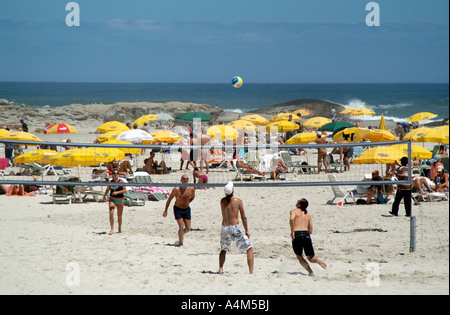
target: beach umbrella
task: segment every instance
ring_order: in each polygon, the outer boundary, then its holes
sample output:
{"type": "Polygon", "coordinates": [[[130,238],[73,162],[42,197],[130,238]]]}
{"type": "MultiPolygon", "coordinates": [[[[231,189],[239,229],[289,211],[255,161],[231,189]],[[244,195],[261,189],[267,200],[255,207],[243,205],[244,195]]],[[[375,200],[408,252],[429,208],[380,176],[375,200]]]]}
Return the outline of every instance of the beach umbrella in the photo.
{"type": "Polygon", "coordinates": [[[80,167],[94,166],[106,162],[107,158],[101,154],[85,149],[71,149],[61,153],[57,156],[52,158],[49,163],[54,166],[67,167],[75,167],[82,166],[80,167]]]}
{"type": "Polygon", "coordinates": [[[134,144],[142,144],[143,141],[152,141],[153,137],[147,132],[143,130],[139,129],[131,129],[133,130],[126,131],[120,134],[116,139],[116,140],[130,142],[134,144]]]}
{"type": "Polygon", "coordinates": [[[173,118],[170,114],[164,113],[159,113],[155,116],[157,116],[156,121],[165,121],[174,120],[174,116],[173,118]]]}
{"type": "Polygon", "coordinates": [[[247,115],[239,119],[249,121],[256,125],[261,125],[265,126],[269,124],[269,123],[266,118],[263,117],[263,116],[256,114],[252,114],[254,115],[247,115]]]}
{"type": "Polygon", "coordinates": [[[233,127],[225,125],[216,125],[207,129],[207,130],[206,134],[212,139],[217,139],[221,140],[225,139],[230,140],[235,140],[239,134],[233,127]]]}
{"type": "Polygon", "coordinates": [[[379,128],[381,130],[387,130],[386,125],[385,118],[384,120],[384,115],[382,114],[381,116],[379,128]]]}
{"type": "Polygon", "coordinates": [[[298,109],[300,110],[295,110],[293,113],[293,114],[298,115],[300,114],[302,117],[305,116],[309,116],[313,115],[313,112],[307,109],[298,109]]]}
{"type": "Polygon", "coordinates": [[[100,154],[104,156],[104,162],[111,162],[115,160],[120,160],[126,157],[124,152],[118,148],[104,147],[106,148],[98,147],[88,147],[87,150],[100,154]]]}
{"type": "Polygon", "coordinates": [[[48,127],[44,130],[44,134],[67,134],[76,133],[78,132],[77,129],[72,126],[68,124],[62,123],[57,123],[59,124],[54,124],[48,127]]]}
{"type": "Polygon", "coordinates": [[[53,150],[47,150],[42,149],[40,150],[36,150],[30,151],[20,155],[15,158],[14,159],[14,163],[19,164],[34,163],[36,162],[40,164],[49,164],[50,159],[59,155],[59,153],[53,150]]]}
{"type": "Polygon", "coordinates": [[[184,121],[194,121],[194,119],[199,119],[202,121],[211,121],[213,118],[213,116],[202,112],[189,112],[187,113],[186,113],[176,116],[176,119],[184,121]]]}
{"type": "Polygon", "coordinates": [[[370,131],[368,128],[364,128],[352,127],[351,128],[347,128],[336,133],[333,137],[334,142],[339,142],[346,141],[351,143],[358,142],[365,138],[369,135],[370,131]]]}
{"type": "Polygon", "coordinates": [[[442,143],[449,144],[449,126],[439,126],[441,127],[436,127],[431,129],[430,131],[423,135],[419,137],[417,137],[417,141],[420,142],[425,142],[442,143]]]}
{"type": "Polygon", "coordinates": [[[384,164],[390,164],[400,160],[402,157],[406,156],[403,151],[392,147],[378,146],[380,147],[374,147],[364,151],[353,160],[353,164],[369,164],[373,163],[384,164]]]}
{"type": "Polygon", "coordinates": [[[365,138],[369,139],[372,142],[395,141],[397,141],[398,140],[396,136],[389,131],[385,130],[375,129],[371,129],[373,130],[369,130],[369,133],[365,138]]]}
{"type": "Polygon", "coordinates": [[[182,136],[186,134],[187,135],[189,135],[189,129],[187,127],[183,126],[173,126],[171,130],[177,134],[182,136]]]}
{"type": "Polygon", "coordinates": [[[419,122],[419,121],[432,119],[437,117],[438,115],[433,113],[427,112],[419,112],[407,118],[407,121],[410,122],[415,122],[415,121],[419,122]]]}
{"type": "MultiPolygon", "coordinates": [[[[169,130],[162,130],[160,131],[156,131],[150,134],[153,138],[152,142],[156,142],[173,143],[179,142],[182,138],[180,135],[169,130]]],[[[149,144],[147,143],[151,141],[144,141],[143,144],[149,144]]]]}
{"type": "Polygon", "coordinates": [[[301,117],[300,117],[295,114],[289,113],[280,113],[272,117],[269,121],[270,123],[278,121],[282,121],[284,120],[288,121],[290,116],[292,116],[292,121],[300,121],[301,119],[301,117]]]}
{"type": "MultiPolygon", "coordinates": [[[[420,159],[418,160],[427,159],[431,159],[432,157],[432,152],[418,145],[411,145],[411,155],[412,159],[420,159]]],[[[390,147],[401,150],[404,152],[405,156],[408,156],[408,144],[397,144],[390,147]]]]}
{"type": "Polygon", "coordinates": [[[309,119],[303,123],[303,126],[313,128],[319,128],[326,124],[331,123],[332,121],[331,119],[323,117],[314,117],[309,119]]]}
{"type": "MultiPolygon", "coordinates": [[[[123,151],[125,153],[132,154],[136,154],[140,155],[142,152],[142,150],[141,149],[129,148],[117,148],[123,151]]],[[[114,140],[109,140],[102,143],[103,144],[111,144],[128,145],[134,145],[130,142],[114,140]]]]}
{"type": "Polygon", "coordinates": [[[403,140],[406,140],[417,141],[418,138],[424,135],[432,130],[432,128],[425,127],[421,127],[419,128],[413,129],[409,132],[403,137],[403,140]]]}
{"type": "Polygon", "coordinates": [[[142,116],[141,117],[135,120],[132,124],[132,126],[136,125],[138,126],[142,126],[150,121],[152,121],[156,120],[158,116],[153,114],[150,114],[142,116]]]}
{"type": "Polygon", "coordinates": [[[3,129],[0,129],[0,139],[5,136],[10,134],[11,132],[7,130],[3,129]]]}
{"type": "Polygon", "coordinates": [[[252,131],[257,131],[258,129],[258,127],[253,123],[249,121],[243,120],[242,119],[240,120],[233,121],[227,125],[230,126],[237,130],[252,131]]]}
{"type": "Polygon", "coordinates": [[[352,108],[344,109],[346,110],[339,112],[342,114],[349,114],[353,116],[370,115],[375,115],[376,113],[370,109],[364,108],[350,107],[352,108]]]}
{"type": "Polygon", "coordinates": [[[352,127],[356,127],[355,125],[349,122],[341,121],[334,121],[336,122],[331,122],[324,125],[319,128],[319,131],[335,131],[342,128],[343,129],[352,127]]]}
{"type": "Polygon", "coordinates": [[[273,122],[267,125],[266,128],[267,131],[277,130],[277,132],[282,132],[280,133],[287,132],[291,132],[291,131],[299,129],[300,127],[299,125],[289,121],[282,120],[282,121],[273,122]]]}
{"type": "Polygon", "coordinates": [[[14,132],[6,135],[1,139],[4,140],[10,140],[25,141],[38,142],[42,142],[42,140],[33,134],[26,132],[21,131],[19,132],[14,132]]]}
{"type": "Polygon", "coordinates": [[[111,121],[103,124],[98,127],[97,130],[98,131],[102,133],[106,133],[115,131],[119,131],[122,132],[130,130],[126,125],[120,122],[116,121],[111,121]]]}
{"type": "Polygon", "coordinates": [[[97,139],[97,141],[102,142],[114,140],[121,134],[123,133],[123,131],[117,130],[118,131],[113,131],[105,133],[106,134],[100,135],[97,139]]]}
{"type": "Polygon", "coordinates": [[[286,141],[285,145],[291,145],[306,144],[315,141],[317,138],[317,136],[315,132],[307,132],[305,133],[299,133],[295,135],[286,141]]]}

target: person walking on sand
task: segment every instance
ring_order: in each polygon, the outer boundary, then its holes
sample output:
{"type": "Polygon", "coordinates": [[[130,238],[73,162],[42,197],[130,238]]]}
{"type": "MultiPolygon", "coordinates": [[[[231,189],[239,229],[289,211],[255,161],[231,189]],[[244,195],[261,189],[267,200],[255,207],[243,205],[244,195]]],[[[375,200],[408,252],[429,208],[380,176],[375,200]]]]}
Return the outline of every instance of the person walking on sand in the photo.
{"type": "MultiPolygon", "coordinates": [[[[165,210],[163,213],[163,217],[167,217],[168,211],[169,206],[173,198],[175,198],[175,203],[173,208],[174,212],[175,220],[177,221],[179,228],[178,232],[179,242],[179,246],[183,246],[184,240],[184,235],[190,231],[191,225],[191,209],[189,205],[195,198],[195,189],[192,187],[175,187],[172,191],[166,203],[165,210]]],[[[184,174],[181,178],[181,183],[187,184],[189,180],[188,174],[184,174]]]]}
{"type": "Polygon", "coordinates": [[[250,241],[250,236],[247,219],[245,214],[242,200],[234,197],[233,183],[231,181],[225,186],[224,191],[226,196],[220,200],[222,215],[221,244],[221,251],[219,257],[219,274],[223,274],[223,268],[226,258],[226,254],[230,249],[231,241],[234,241],[237,245],[241,253],[247,253],[247,261],[249,269],[249,273],[253,274],[254,259],[252,245],[250,241]],[[239,214],[240,214],[245,231],[245,233],[239,228],[239,214]]]}
{"type": "Polygon", "coordinates": [[[109,218],[111,230],[110,229],[110,234],[114,234],[114,211],[117,207],[118,225],[118,233],[122,233],[122,217],[124,206],[124,195],[126,192],[126,187],[119,185],[124,182],[119,178],[119,172],[117,169],[112,171],[112,175],[113,177],[111,182],[118,184],[116,185],[108,186],[102,199],[106,201],[106,197],[108,193],[110,193],[109,202],[109,218]]]}
{"type": "Polygon", "coordinates": [[[313,230],[312,220],[310,215],[307,210],[309,204],[306,199],[303,198],[297,201],[296,208],[290,212],[290,220],[291,236],[293,249],[300,263],[308,272],[310,277],[314,275],[312,270],[307,261],[303,257],[303,250],[307,258],[310,262],[319,264],[322,268],[326,269],[326,264],[317,257],[315,255],[311,237],[313,230]]]}

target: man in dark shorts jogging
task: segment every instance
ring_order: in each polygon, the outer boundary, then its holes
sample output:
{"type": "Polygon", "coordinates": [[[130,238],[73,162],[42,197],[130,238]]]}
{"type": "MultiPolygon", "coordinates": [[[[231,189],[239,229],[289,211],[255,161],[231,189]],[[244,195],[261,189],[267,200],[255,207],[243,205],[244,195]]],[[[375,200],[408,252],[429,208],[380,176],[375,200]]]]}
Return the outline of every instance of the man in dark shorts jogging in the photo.
{"type": "Polygon", "coordinates": [[[310,235],[312,234],[313,230],[311,217],[307,210],[309,204],[307,200],[303,198],[298,201],[295,209],[290,212],[290,222],[292,243],[294,251],[300,263],[308,272],[310,276],[314,276],[313,272],[308,263],[303,257],[303,250],[305,254],[310,262],[319,264],[322,268],[326,269],[326,264],[316,257],[314,251],[310,235]]]}
{"type": "MultiPolygon", "coordinates": [[[[191,210],[189,206],[195,197],[195,189],[192,187],[175,187],[172,191],[166,203],[165,210],[163,213],[163,217],[167,217],[168,208],[173,198],[175,198],[175,203],[173,208],[174,212],[174,215],[179,227],[178,235],[179,239],[179,246],[183,246],[184,235],[190,231],[191,225],[191,210]]],[[[188,175],[184,174],[181,178],[181,182],[187,184],[189,179],[188,175]]]]}

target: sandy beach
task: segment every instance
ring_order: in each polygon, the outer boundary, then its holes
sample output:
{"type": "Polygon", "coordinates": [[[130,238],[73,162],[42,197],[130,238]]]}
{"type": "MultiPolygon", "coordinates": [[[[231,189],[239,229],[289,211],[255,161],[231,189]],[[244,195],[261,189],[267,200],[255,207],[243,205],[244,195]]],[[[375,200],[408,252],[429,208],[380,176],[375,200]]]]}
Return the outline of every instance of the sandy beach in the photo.
{"type": "MultiPolygon", "coordinates": [[[[235,244],[227,258],[224,275],[218,275],[221,217],[219,202],[224,195],[222,188],[197,191],[192,205],[192,231],[185,237],[185,246],[177,248],[177,226],[172,214],[163,219],[165,201],[147,202],[145,206],[125,207],[122,234],[109,235],[108,208],[106,203],[89,203],[65,205],[53,205],[51,195],[38,195],[34,197],[12,197],[0,196],[0,252],[1,258],[0,294],[146,294],[215,295],[236,294],[240,295],[355,294],[449,294],[449,213],[448,202],[424,202],[413,206],[413,214],[417,219],[417,251],[409,253],[410,233],[410,219],[405,217],[402,204],[399,217],[390,217],[391,203],[384,205],[337,205],[328,203],[334,196],[330,186],[314,187],[236,188],[235,196],[243,200],[255,253],[255,273],[249,276],[245,255],[240,254],[235,244]],[[325,271],[317,265],[311,265],[316,277],[309,277],[296,259],[291,246],[289,224],[289,212],[300,198],[307,198],[314,225],[313,242],[317,256],[327,263],[328,267],[325,271]]],[[[82,129],[79,133],[63,136],[79,143],[92,142],[97,136],[94,127],[82,129]]],[[[355,167],[346,176],[359,176],[368,170],[355,167]]],[[[178,182],[182,172],[178,171],[169,175],[169,181],[178,182]]],[[[60,135],[45,135],[46,141],[59,141],[60,135]]],[[[87,126],[80,122],[76,127],[87,126]]]]}

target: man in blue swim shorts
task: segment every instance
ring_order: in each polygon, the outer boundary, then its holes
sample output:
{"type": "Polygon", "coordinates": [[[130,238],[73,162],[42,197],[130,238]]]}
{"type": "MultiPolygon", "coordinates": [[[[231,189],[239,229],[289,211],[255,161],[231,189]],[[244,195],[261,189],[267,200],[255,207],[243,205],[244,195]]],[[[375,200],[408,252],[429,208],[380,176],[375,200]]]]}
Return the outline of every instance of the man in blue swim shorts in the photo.
{"type": "MultiPolygon", "coordinates": [[[[195,198],[195,189],[192,187],[188,187],[175,187],[172,191],[166,203],[165,210],[163,213],[163,217],[167,217],[168,209],[173,198],[175,198],[175,203],[173,208],[174,212],[175,219],[179,227],[178,233],[179,241],[179,246],[183,246],[184,240],[184,235],[190,231],[191,225],[191,210],[189,205],[195,198]]],[[[189,180],[188,175],[184,174],[181,178],[181,183],[187,184],[189,180]]]]}

